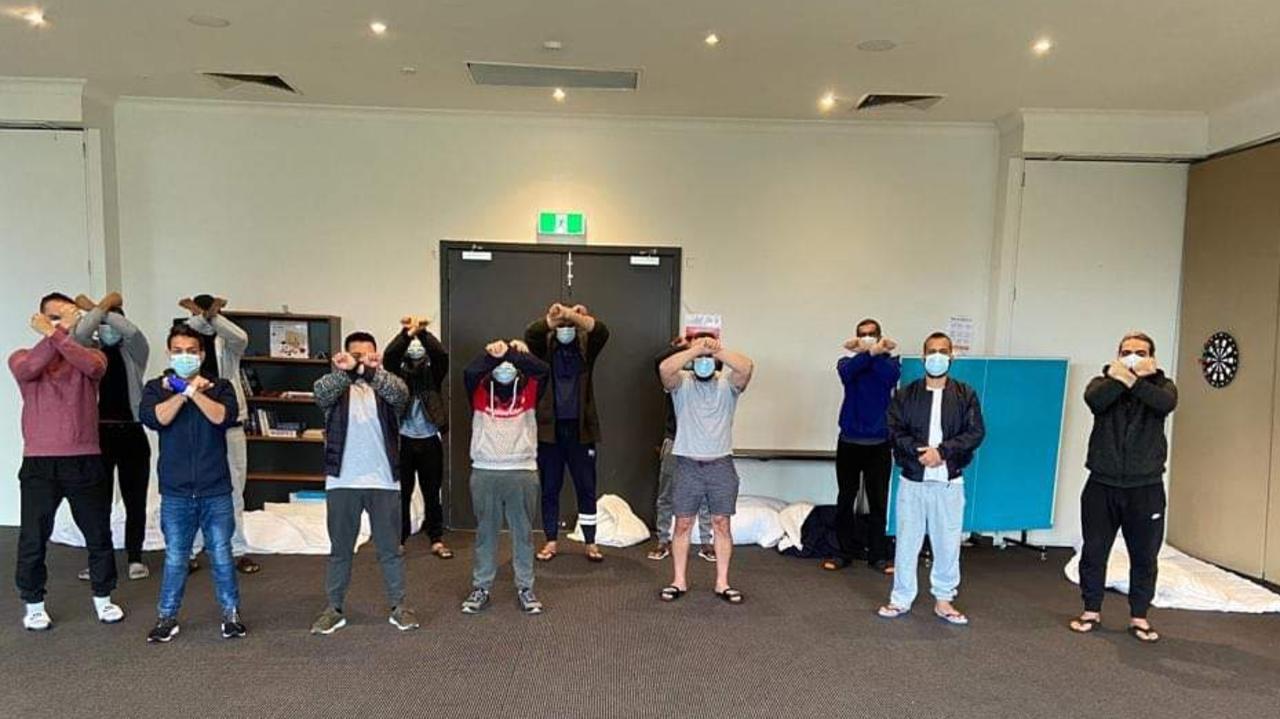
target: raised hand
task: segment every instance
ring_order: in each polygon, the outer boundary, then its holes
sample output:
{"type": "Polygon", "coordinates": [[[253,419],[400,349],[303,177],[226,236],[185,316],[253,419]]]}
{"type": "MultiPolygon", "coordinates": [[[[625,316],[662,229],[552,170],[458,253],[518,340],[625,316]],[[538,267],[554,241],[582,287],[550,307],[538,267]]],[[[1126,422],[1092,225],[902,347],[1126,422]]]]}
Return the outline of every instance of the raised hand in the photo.
{"type": "Polygon", "coordinates": [[[1146,357],[1139,361],[1134,367],[1132,371],[1137,377],[1146,377],[1152,375],[1157,371],[1157,367],[1155,359],[1151,357],[1146,357]]]}
{"type": "Polygon", "coordinates": [[[518,352],[526,354],[530,352],[529,348],[525,342],[519,339],[513,339],[508,342],[510,348],[518,352]]]}
{"type": "Polygon", "coordinates": [[[30,325],[34,331],[45,337],[52,335],[55,331],[55,326],[43,313],[36,313],[31,317],[30,325]]]}
{"type": "Polygon", "coordinates": [[[362,363],[368,370],[373,371],[377,370],[381,365],[382,358],[380,353],[374,352],[363,356],[361,360],[362,363]]]}
{"type": "Polygon", "coordinates": [[[547,315],[548,324],[553,324],[557,321],[565,317],[571,310],[560,303],[556,302],[549,307],[547,315]]]}
{"type": "Polygon", "coordinates": [[[509,347],[507,342],[500,340],[496,340],[485,347],[486,351],[491,357],[498,358],[502,358],[507,354],[509,347]]]}
{"type": "Polygon", "coordinates": [[[355,358],[350,353],[344,352],[338,352],[333,356],[332,361],[333,366],[338,370],[346,372],[354,369],[357,363],[355,358]]]}
{"type": "Polygon", "coordinates": [[[584,316],[589,316],[590,313],[587,307],[583,304],[577,304],[570,308],[569,308],[572,313],[584,316]]]}
{"type": "Polygon", "coordinates": [[[897,349],[898,343],[894,340],[887,337],[883,337],[878,344],[883,347],[882,352],[891,352],[897,349]]]}
{"type": "Polygon", "coordinates": [[[178,305],[182,308],[190,312],[193,316],[198,315],[203,315],[205,311],[190,298],[184,298],[178,301],[178,305]]]}
{"type": "Polygon", "coordinates": [[[208,310],[204,312],[205,317],[210,320],[217,315],[221,313],[222,309],[227,305],[227,300],[220,297],[215,297],[208,310]]]}
{"type": "Polygon", "coordinates": [[[90,298],[83,294],[78,294],[75,299],[75,303],[78,308],[86,312],[93,309],[98,305],[90,298]]]}
{"type": "MultiPolygon", "coordinates": [[[[123,302],[121,294],[113,291],[104,296],[96,305],[97,308],[110,311],[110,309],[122,306],[123,302]]],[[[79,305],[79,296],[77,299],[77,305],[79,305]]]]}
{"type": "Polygon", "coordinates": [[[1108,376],[1121,382],[1131,388],[1136,381],[1137,376],[1117,358],[1108,365],[1107,374],[1108,376]]]}

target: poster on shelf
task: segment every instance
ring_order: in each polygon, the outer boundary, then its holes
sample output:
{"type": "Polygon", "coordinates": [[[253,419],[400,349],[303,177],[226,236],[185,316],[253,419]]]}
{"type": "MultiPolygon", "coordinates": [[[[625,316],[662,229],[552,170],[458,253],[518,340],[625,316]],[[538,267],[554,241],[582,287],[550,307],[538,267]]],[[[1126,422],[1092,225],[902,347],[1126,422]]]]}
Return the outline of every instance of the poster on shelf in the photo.
{"type": "Polygon", "coordinates": [[[309,358],[309,343],[307,322],[273,320],[270,324],[270,356],[274,358],[309,358]]]}
{"type": "Polygon", "coordinates": [[[709,334],[717,338],[721,337],[722,319],[720,314],[697,313],[687,313],[685,322],[684,337],[709,334]]]}

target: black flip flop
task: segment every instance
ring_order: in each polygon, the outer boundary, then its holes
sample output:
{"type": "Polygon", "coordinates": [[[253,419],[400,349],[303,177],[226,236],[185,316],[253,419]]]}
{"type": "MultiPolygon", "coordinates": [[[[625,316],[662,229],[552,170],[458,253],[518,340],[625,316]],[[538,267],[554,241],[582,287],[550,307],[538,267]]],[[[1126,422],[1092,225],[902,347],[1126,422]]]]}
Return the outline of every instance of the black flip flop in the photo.
{"type": "Polygon", "coordinates": [[[683,597],[687,592],[687,590],[682,590],[672,584],[660,590],[660,599],[665,602],[673,602],[683,597]]]}
{"type": "Polygon", "coordinates": [[[743,594],[739,590],[729,587],[722,591],[718,591],[714,593],[722,600],[728,603],[736,605],[741,604],[745,598],[743,594]]]}
{"type": "Polygon", "coordinates": [[[1153,626],[1144,627],[1140,627],[1130,624],[1127,629],[1127,632],[1138,641],[1144,643],[1155,643],[1160,641],[1160,636],[1153,626]],[[1140,634],[1147,634],[1146,639],[1140,634]]]}

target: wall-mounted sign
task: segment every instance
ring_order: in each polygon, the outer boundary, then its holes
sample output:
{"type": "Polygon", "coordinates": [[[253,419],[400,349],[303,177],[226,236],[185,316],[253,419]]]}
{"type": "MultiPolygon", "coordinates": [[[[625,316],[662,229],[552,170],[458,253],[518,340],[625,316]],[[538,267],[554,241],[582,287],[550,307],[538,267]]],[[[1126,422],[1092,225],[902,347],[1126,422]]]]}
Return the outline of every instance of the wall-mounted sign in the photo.
{"type": "Polygon", "coordinates": [[[1219,389],[1227,386],[1233,381],[1239,369],[1240,355],[1238,345],[1234,337],[1226,332],[1215,332],[1204,344],[1200,361],[1204,378],[1213,387],[1219,389]]]}
{"type": "Polygon", "coordinates": [[[583,213],[565,212],[549,212],[545,211],[539,213],[537,228],[537,234],[541,237],[566,237],[573,238],[586,236],[585,216],[583,213]]]}

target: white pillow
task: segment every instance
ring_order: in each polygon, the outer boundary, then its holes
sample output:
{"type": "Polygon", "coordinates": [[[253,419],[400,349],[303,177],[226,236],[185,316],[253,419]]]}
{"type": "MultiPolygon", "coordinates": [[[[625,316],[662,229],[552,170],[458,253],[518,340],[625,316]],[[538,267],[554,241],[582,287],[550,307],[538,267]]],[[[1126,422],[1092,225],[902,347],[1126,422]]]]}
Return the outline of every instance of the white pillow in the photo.
{"type": "MultiPolygon", "coordinates": [[[[626,547],[641,543],[651,538],[649,529],[641,519],[635,515],[626,501],[617,495],[606,494],[597,499],[597,517],[596,540],[599,545],[611,547],[626,547]]],[[[580,542],[585,541],[580,522],[567,538],[580,542]]]]}
{"type": "MultiPolygon", "coordinates": [[[[738,499],[735,515],[731,519],[731,533],[735,545],[756,544],[763,547],[773,548],[783,538],[784,532],[778,518],[778,509],[786,505],[784,501],[773,498],[742,495],[738,499]]],[[[691,536],[692,544],[705,544],[711,542],[711,537],[703,539],[696,521],[691,536]]]]}
{"type": "Polygon", "coordinates": [[[786,507],[779,512],[779,520],[784,532],[784,537],[777,543],[777,547],[780,552],[792,548],[803,550],[802,537],[802,527],[805,521],[814,508],[813,503],[803,502],[797,502],[786,507]]]}

